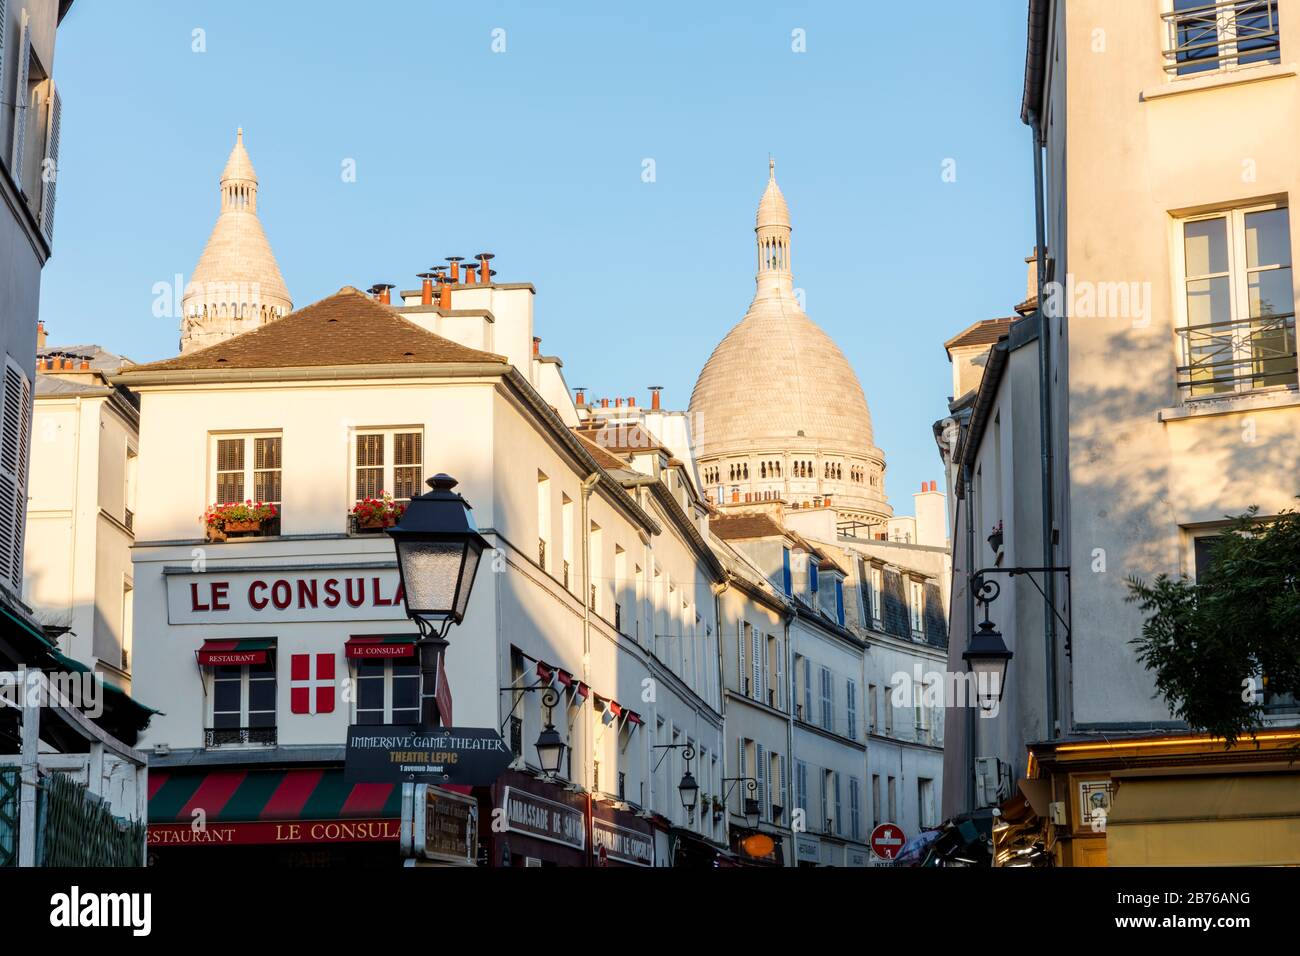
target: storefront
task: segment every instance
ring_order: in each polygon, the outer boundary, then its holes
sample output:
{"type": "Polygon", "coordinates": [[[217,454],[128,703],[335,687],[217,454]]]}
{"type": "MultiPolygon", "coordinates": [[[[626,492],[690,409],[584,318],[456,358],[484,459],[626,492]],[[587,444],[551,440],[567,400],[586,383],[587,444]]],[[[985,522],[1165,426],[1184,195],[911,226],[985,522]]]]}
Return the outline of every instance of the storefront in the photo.
{"type": "Polygon", "coordinates": [[[1030,780],[1022,781],[1019,794],[1002,809],[1005,821],[994,833],[997,865],[1034,865],[1035,847],[1050,848],[1043,863],[1056,866],[1300,865],[1300,765],[1293,763],[1291,750],[1300,742],[1300,730],[1268,730],[1227,749],[1221,739],[1187,734],[1168,734],[1104,740],[1077,738],[1030,745],[1030,780]]]}
{"type": "Polygon", "coordinates": [[[618,809],[604,802],[595,802],[592,807],[592,842],[596,863],[600,866],[630,866],[651,867],[655,866],[655,842],[653,829],[647,821],[630,812],[618,809]]]}
{"type": "Polygon", "coordinates": [[[149,778],[148,859],[152,866],[242,865],[307,866],[399,866],[400,787],[389,784],[346,784],[341,766],[332,767],[261,769],[227,768],[200,770],[153,769],[149,778]]]}
{"type": "Polygon", "coordinates": [[[821,857],[820,841],[813,837],[797,836],[795,842],[796,866],[801,867],[815,867],[819,865],[821,857]]]}
{"type": "Polygon", "coordinates": [[[495,822],[492,826],[482,828],[481,839],[487,840],[487,859],[491,866],[530,867],[562,866],[577,867],[589,865],[587,822],[587,796],[567,791],[562,785],[544,782],[530,775],[516,771],[507,771],[490,789],[491,804],[485,818],[495,822]]]}
{"type": "Polygon", "coordinates": [[[733,826],[730,831],[731,843],[731,850],[740,865],[767,867],[785,867],[785,849],[784,840],[781,835],[743,827],[733,826]]]}

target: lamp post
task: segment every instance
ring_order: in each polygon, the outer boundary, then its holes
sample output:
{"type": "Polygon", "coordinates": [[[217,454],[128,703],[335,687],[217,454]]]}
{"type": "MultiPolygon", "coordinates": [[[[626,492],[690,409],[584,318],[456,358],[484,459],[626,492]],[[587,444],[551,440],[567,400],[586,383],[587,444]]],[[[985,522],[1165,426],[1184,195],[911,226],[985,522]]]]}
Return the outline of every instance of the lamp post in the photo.
{"type": "Polygon", "coordinates": [[[654,745],[652,749],[660,749],[665,751],[651,773],[656,772],[668,750],[681,749],[686,763],[685,771],[678,787],[679,794],[683,807],[686,811],[689,820],[694,821],[694,813],[698,804],[699,786],[691,772],[690,765],[696,755],[693,744],[666,744],[654,745]]]}
{"type": "Polygon", "coordinates": [[[566,743],[553,724],[553,709],[559,701],[559,695],[554,689],[548,687],[543,694],[542,705],[547,708],[547,717],[546,726],[539,735],[535,745],[540,766],[547,777],[554,780],[557,776],[564,757],[566,743]]]}
{"type": "MultiPolygon", "coordinates": [[[[756,778],[748,777],[722,778],[722,784],[733,783],[744,783],[746,787],[746,792],[751,795],[743,799],[743,814],[750,829],[756,829],[761,819],[761,807],[757,799],[752,796],[758,789],[758,782],[756,778]]],[[[732,788],[724,786],[723,803],[727,802],[732,788]]]]}
{"type": "Polygon", "coordinates": [[[1004,690],[1006,670],[1013,653],[1006,646],[1003,638],[989,618],[989,605],[1000,595],[1000,588],[996,581],[981,581],[975,601],[982,605],[984,610],[984,619],[972,635],[967,648],[962,655],[970,670],[975,673],[978,703],[981,710],[990,711],[1000,702],[1004,690]]]}
{"type": "Polygon", "coordinates": [[[463,621],[481,555],[490,546],[477,530],[469,503],[453,490],[458,482],[449,475],[439,474],[426,480],[431,490],[411,500],[398,523],[386,531],[394,541],[407,616],[417,623],[421,636],[418,646],[421,672],[421,725],[434,728],[442,723],[436,694],[450,627],[463,621]]]}

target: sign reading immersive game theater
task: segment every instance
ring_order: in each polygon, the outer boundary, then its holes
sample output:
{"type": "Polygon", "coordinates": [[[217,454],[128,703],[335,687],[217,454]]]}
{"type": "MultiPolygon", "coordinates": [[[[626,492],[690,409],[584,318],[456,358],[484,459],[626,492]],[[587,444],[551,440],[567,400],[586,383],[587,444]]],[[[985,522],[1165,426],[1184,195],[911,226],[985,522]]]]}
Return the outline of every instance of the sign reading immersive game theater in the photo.
{"type": "Polygon", "coordinates": [[[272,566],[255,572],[228,572],[216,569],[201,573],[182,573],[170,568],[166,577],[169,624],[269,623],[353,620],[405,620],[400,578],[396,568],[358,567],[300,570],[272,566]]]}
{"type": "Polygon", "coordinates": [[[515,757],[499,733],[491,728],[439,728],[424,730],[418,728],[386,725],[351,725],[348,731],[345,774],[346,782],[382,783],[405,782],[475,786],[491,785],[515,757]]]}

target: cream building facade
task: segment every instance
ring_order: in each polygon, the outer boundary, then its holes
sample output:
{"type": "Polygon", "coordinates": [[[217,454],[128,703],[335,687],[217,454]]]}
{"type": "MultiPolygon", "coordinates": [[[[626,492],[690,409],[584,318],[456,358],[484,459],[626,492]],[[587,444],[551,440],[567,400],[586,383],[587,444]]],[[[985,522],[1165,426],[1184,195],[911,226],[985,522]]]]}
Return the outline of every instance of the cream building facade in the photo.
{"type": "Polygon", "coordinates": [[[38,355],[24,573],[24,598],[44,627],[59,635],[61,652],[130,691],[133,594],[131,550],[133,539],[139,412],[131,394],[108,383],[109,378],[131,362],[93,345],[41,348],[38,355]]]}
{"type": "Polygon", "coordinates": [[[974,620],[964,573],[984,567],[1052,566],[1050,580],[1006,579],[990,613],[1014,652],[998,717],[970,722],[948,768],[944,808],[958,811],[999,804],[1015,817],[997,841],[999,860],[1040,860],[1044,840],[1054,865],[1295,863],[1300,857],[1294,831],[1300,805],[1271,797],[1269,787],[1296,791],[1293,767],[1242,773],[1246,764],[1273,760],[1300,718],[1294,699],[1267,693],[1260,743],[1231,749],[1192,733],[1170,712],[1130,642],[1142,631],[1142,611],[1128,599],[1127,579],[1203,575],[1226,519],[1257,505],[1263,518],[1295,507],[1300,438],[1292,257],[1298,237],[1288,203],[1300,187],[1296,155],[1300,6],[1292,0],[1251,3],[1108,3],[1097,0],[1031,0],[1022,119],[1030,126],[1041,156],[1043,257],[1036,308],[993,347],[955,457],[963,490],[957,537],[975,522],[953,589],[953,659],[958,660],[974,620]],[[970,757],[986,757],[1006,767],[1003,787],[979,785],[970,757]],[[1180,789],[1169,781],[1174,766],[1196,775],[1197,784],[1180,789]],[[998,548],[985,538],[994,520],[1005,525],[998,548]]]}

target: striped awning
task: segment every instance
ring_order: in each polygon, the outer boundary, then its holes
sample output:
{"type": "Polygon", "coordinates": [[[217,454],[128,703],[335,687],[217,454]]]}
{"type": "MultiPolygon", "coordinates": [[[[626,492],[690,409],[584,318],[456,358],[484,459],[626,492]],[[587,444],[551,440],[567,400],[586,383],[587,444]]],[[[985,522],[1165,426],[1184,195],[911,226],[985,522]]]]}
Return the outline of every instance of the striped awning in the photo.
{"type": "Polygon", "coordinates": [[[362,818],[399,818],[401,811],[401,787],[390,783],[345,783],[343,768],[259,770],[225,769],[204,771],[156,769],[149,772],[149,824],[193,823],[195,810],[201,810],[209,823],[362,818]]]}

